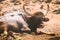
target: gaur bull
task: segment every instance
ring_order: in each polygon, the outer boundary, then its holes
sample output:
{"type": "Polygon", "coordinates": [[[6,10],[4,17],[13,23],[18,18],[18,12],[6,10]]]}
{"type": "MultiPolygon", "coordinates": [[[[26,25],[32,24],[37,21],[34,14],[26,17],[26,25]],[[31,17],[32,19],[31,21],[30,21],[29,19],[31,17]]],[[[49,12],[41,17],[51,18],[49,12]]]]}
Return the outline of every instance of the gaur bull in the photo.
{"type": "Polygon", "coordinates": [[[26,15],[31,17],[25,17],[27,18],[27,22],[29,26],[27,26],[31,29],[31,33],[32,32],[38,33],[36,31],[38,27],[39,29],[42,25],[44,20],[45,22],[48,21],[49,21],[49,19],[45,17],[45,16],[43,12],[36,12],[32,14],[27,12],[25,9],[25,6],[27,6],[26,3],[23,7],[23,8],[26,13],[27,14],[29,15],[26,15]]]}
{"type": "Polygon", "coordinates": [[[29,18],[27,22],[28,22],[29,28],[31,29],[31,33],[32,32],[38,33],[36,32],[37,28],[39,28],[43,26],[42,23],[43,25],[43,21],[46,22],[50,19],[46,18],[42,12],[36,12],[33,16],[29,18]]]}

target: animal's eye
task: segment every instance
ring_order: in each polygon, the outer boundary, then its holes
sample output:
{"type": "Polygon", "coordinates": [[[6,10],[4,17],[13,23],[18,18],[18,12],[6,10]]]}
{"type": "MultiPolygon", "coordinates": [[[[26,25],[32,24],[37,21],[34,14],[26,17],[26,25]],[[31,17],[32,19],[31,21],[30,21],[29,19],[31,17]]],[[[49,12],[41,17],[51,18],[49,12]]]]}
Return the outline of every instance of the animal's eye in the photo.
{"type": "Polygon", "coordinates": [[[15,15],[10,15],[13,17],[15,15]]]}

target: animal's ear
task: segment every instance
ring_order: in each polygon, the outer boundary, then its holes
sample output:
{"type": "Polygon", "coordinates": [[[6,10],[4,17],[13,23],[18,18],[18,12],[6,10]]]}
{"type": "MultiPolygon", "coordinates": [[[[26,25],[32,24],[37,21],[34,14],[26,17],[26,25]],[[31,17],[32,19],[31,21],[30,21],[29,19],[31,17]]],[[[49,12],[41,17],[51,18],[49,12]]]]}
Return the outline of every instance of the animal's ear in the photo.
{"type": "Polygon", "coordinates": [[[43,18],[44,23],[45,22],[49,21],[49,18],[43,18]]]}

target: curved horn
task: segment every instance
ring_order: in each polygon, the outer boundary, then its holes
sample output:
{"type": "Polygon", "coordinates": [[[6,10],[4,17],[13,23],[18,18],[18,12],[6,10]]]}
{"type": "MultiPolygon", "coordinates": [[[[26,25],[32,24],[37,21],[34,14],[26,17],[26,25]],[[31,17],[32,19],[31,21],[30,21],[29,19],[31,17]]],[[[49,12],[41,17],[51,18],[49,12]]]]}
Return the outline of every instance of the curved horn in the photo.
{"type": "Polygon", "coordinates": [[[48,15],[47,14],[49,10],[49,5],[47,3],[47,9],[43,10],[44,15],[48,15]]]}
{"type": "Polygon", "coordinates": [[[49,5],[47,3],[47,9],[46,16],[49,10],[49,5]]]}
{"type": "Polygon", "coordinates": [[[24,4],[23,7],[24,12],[28,15],[31,16],[31,14],[26,11],[25,6],[27,6],[27,4],[24,4]]]}

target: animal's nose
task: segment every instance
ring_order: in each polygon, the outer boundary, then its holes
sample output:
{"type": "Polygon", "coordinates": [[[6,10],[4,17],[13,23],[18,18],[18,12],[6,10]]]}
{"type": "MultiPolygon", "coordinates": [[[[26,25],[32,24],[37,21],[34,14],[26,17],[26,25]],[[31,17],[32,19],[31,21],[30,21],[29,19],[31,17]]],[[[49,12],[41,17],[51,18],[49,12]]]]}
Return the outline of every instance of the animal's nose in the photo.
{"type": "Polygon", "coordinates": [[[49,21],[49,18],[44,18],[43,21],[45,22],[49,21]]]}

